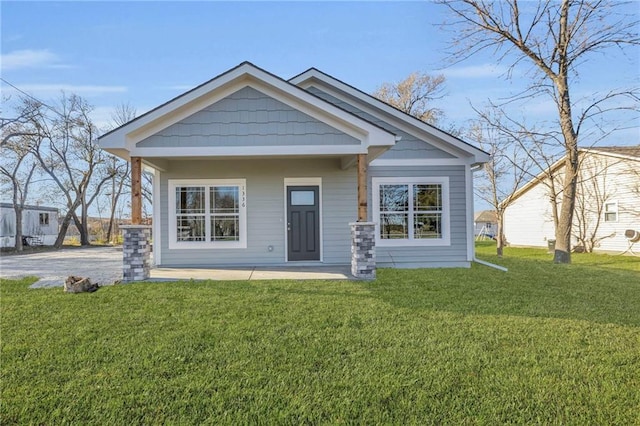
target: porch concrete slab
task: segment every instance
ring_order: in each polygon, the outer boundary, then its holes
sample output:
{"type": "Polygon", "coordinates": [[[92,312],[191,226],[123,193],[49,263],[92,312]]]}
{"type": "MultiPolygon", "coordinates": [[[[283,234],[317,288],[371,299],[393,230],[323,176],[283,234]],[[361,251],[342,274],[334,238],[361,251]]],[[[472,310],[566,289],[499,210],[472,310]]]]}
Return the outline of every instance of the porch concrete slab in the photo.
{"type": "Polygon", "coordinates": [[[251,277],[251,280],[263,280],[286,279],[304,280],[313,279],[338,280],[354,279],[350,272],[350,266],[326,266],[321,266],[293,267],[256,267],[251,277]]]}
{"type": "Polygon", "coordinates": [[[195,280],[249,280],[252,274],[253,268],[244,269],[240,268],[236,269],[215,269],[193,268],[152,268],[150,272],[150,278],[145,281],[162,281],[195,280]]]}
{"type": "Polygon", "coordinates": [[[279,280],[283,279],[302,280],[320,279],[339,280],[354,279],[350,273],[350,267],[345,265],[331,266],[320,265],[318,266],[296,266],[237,268],[152,268],[150,272],[150,277],[147,281],[197,280],[279,280]]]}

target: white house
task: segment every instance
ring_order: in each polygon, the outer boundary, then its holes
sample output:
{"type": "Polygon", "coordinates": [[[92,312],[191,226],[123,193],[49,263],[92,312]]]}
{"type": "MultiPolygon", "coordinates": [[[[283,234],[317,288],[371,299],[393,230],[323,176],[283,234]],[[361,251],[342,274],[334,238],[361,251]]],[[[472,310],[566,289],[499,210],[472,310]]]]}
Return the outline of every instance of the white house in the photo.
{"type": "MultiPolygon", "coordinates": [[[[594,251],[625,252],[635,244],[624,234],[629,230],[640,231],[640,146],[620,147],[611,146],[585,149],[579,149],[580,172],[578,182],[576,205],[572,230],[572,246],[578,250],[584,247],[592,246],[594,251]]],[[[514,194],[512,204],[506,209],[504,218],[505,236],[510,245],[519,246],[548,247],[548,240],[555,240],[555,231],[550,193],[552,186],[547,174],[543,172],[525,185],[514,194]]],[[[549,168],[554,176],[555,188],[561,188],[563,163],[561,159],[549,168]]],[[[640,244],[636,244],[636,252],[640,251],[640,244]]]]}
{"type": "Polygon", "coordinates": [[[486,210],[475,213],[474,218],[474,232],[475,236],[483,236],[494,237],[497,232],[497,213],[493,210],[486,210]]]}
{"type": "MultiPolygon", "coordinates": [[[[487,161],[489,154],[447,133],[402,112],[345,83],[313,68],[287,80],[245,62],[99,138],[100,147],[133,163],[141,163],[154,171],[154,259],[157,265],[176,267],[227,265],[346,264],[353,261],[351,222],[375,223],[375,254],[378,266],[415,267],[435,266],[468,267],[474,257],[472,167],[487,161]]],[[[373,247],[364,247],[367,256],[373,247]]]]}
{"type": "MultiPolygon", "coordinates": [[[[23,241],[30,245],[53,245],[58,234],[58,209],[50,207],[40,206],[25,205],[22,214],[22,227],[23,241]]],[[[0,203],[0,247],[12,247],[15,245],[16,223],[16,218],[14,209],[12,203],[0,203]]]]}

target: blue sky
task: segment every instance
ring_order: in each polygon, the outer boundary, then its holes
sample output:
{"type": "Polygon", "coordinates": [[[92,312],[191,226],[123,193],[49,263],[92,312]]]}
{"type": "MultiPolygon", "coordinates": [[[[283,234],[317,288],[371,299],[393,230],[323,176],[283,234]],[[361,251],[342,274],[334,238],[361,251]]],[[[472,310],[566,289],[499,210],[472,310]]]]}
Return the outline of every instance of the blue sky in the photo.
{"type": "MultiPolygon", "coordinates": [[[[516,72],[516,80],[507,81],[502,72],[505,66],[496,66],[489,52],[454,66],[446,62],[446,50],[452,34],[438,25],[449,17],[445,8],[429,2],[57,2],[3,2],[2,7],[2,78],[33,95],[46,101],[55,98],[62,89],[85,96],[96,108],[95,119],[103,125],[117,103],[130,102],[140,114],[246,60],[287,79],[313,66],[369,93],[385,81],[399,81],[413,71],[446,74],[447,97],[437,104],[445,111],[448,122],[461,126],[475,117],[469,103],[480,108],[489,97],[498,98],[521,91],[526,69],[516,72]]],[[[588,63],[575,93],[580,96],[591,91],[631,85],[639,86],[640,51],[636,49],[625,57],[615,54],[595,58],[588,63]]],[[[553,104],[540,99],[521,108],[530,121],[553,117],[553,104]]],[[[631,144],[640,141],[640,124],[636,119],[623,125],[630,128],[608,140],[609,144],[631,144]]],[[[637,2],[628,9],[640,15],[637,2]]],[[[12,94],[12,89],[2,84],[3,93],[12,94]]]]}
{"type": "MultiPolygon", "coordinates": [[[[51,102],[63,89],[84,96],[95,106],[94,118],[103,127],[116,105],[129,102],[142,113],[246,60],[287,79],[313,66],[366,92],[372,92],[384,81],[399,81],[413,71],[445,74],[447,96],[436,105],[444,110],[448,125],[463,126],[475,116],[470,104],[481,108],[489,97],[496,99],[521,91],[527,78],[527,68],[514,70],[515,79],[507,82],[503,73],[505,67],[496,65],[489,51],[459,64],[446,63],[446,51],[452,34],[438,25],[449,17],[446,8],[429,2],[89,2],[19,2],[3,1],[1,5],[2,78],[39,99],[51,102]]],[[[613,52],[592,58],[586,64],[573,96],[590,96],[592,92],[627,86],[639,87],[640,49],[624,54],[613,52]]],[[[624,131],[615,133],[602,143],[612,145],[638,144],[640,140],[640,120],[619,114],[624,131]]],[[[547,100],[539,99],[514,107],[531,122],[553,119],[555,106],[547,100]]],[[[640,1],[628,6],[628,11],[640,16],[640,1]]],[[[1,88],[4,94],[15,94],[4,82],[1,88]]]]}

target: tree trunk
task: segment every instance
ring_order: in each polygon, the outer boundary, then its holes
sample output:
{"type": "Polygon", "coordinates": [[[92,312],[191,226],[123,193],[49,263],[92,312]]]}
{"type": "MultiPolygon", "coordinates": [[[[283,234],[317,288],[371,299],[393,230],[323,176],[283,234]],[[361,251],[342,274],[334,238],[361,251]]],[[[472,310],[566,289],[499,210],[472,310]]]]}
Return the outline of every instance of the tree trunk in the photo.
{"type": "Polygon", "coordinates": [[[564,171],[565,172],[561,207],[555,234],[556,238],[556,243],[554,255],[554,263],[571,263],[571,244],[572,226],[575,202],[575,197],[577,182],[577,170],[578,166],[577,157],[577,145],[575,151],[566,155],[564,171]]]}
{"type": "Polygon", "coordinates": [[[83,231],[81,233],[81,246],[89,246],[90,244],[89,224],[88,215],[88,207],[83,203],[81,211],[81,215],[82,227],[83,231]]]}
{"type": "Polygon", "coordinates": [[[497,212],[497,223],[496,246],[496,253],[499,258],[503,258],[503,249],[505,241],[504,232],[503,222],[504,218],[504,212],[499,209],[498,208],[497,212]]]}
{"type": "Polygon", "coordinates": [[[80,236],[80,242],[81,246],[87,246],[91,244],[89,244],[88,233],[88,228],[85,220],[84,222],[75,214],[73,214],[72,217],[75,224],[79,232],[80,236]]]}
{"type": "Polygon", "coordinates": [[[65,216],[61,224],[59,232],[55,242],[54,243],[54,247],[56,248],[60,248],[63,244],[72,216],[72,211],[70,210],[65,216]]]}
{"type": "Polygon", "coordinates": [[[111,237],[113,226],[114,219],[115,213],[114,209],[112,209],[110,216],[109,222],[105,240],[106,240],[107,243],[111,243],[111,237]]]}
{"type": "Polygon", "coordinates": [[[571,235],[577,186],[578,164],[578,135],[574,129],[568,82],[568,72],[569,63],[567,59],[567,54],[569,46],[569,36],[568,22],[570,2],[565,0],[561,4],[558,39],[558,58],[559,70],[554,81],[557,91],[557,104],[561,128],[564,140],[565,155],[564,168],[564,179],[562,197],[562,203],[556,229],[556,243],[554,255],[554,263],[571,263],[571,235]]]}
{"type": "Polygon", "coordinates": [[[14,246],[16,251],[19,252],[23,251],[23,243],[22,239],[23,235],[22,230],[22,214],[23,208],[15,203],[14,205],[14,210],[16,218],[15,221],[16,225],[15,236],[15,242],[14,246]]]}

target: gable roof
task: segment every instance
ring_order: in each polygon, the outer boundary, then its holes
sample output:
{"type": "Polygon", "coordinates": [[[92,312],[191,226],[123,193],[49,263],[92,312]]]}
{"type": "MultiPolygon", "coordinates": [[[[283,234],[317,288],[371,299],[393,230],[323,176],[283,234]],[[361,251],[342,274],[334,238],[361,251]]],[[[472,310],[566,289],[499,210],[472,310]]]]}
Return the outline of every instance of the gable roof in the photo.
{"type": "Polygon", "coordinates": [[[312,87],[314,82],[320,82],[339,90],[389,115],[434,137],[437,141],[441,141],[441,144],[448,144],[467,155],[475,157],[477,163],[483,163],[489,160],[490,155],[486,152],[470,144],[455,136],[417,118],[379,99],[317,69],[313,67],[291,78],[289,82],[304,88],[312,87]]]}
{"type": "Polygon", "coordinates": [[[496,211],[492,210],[485,210],[483,211],[477,212],[474,216],[474,222],[484,222],[497,223],[497,215],[496,211]]]}
{"type": "MultiPolygon", "coordinates": [[[[346,154],[367,153],[369,148],[375,148],[378,155],[395,144],[397,135],[330,103],[248,62],[244,62],[239,65],[188,91],[111,131],[99,137],[100,146],[106,150],[124,158],[129,156],[154,157],[172,157],[204,155],[251,155],[255,150],[232,147],[224,149],[218,147],[209,149],[185,147],[177,147],[173,149],[136,147],[137,143],[218,101],[240,89],[249,86],[265,93],[361,141],[361,145],[342,147],[344,152],[321,151],[327,154],[346,154]]],[[[269,151],[261,155],[298,155],[294,147],[270,147],[269,151]]],[[[306,148],[305,153],[315,153],[306,148]]]]}
{"type": "MultiPolygon", "coordinates": [[[[45,211],[58,212],[59,210],[58,208],[45,206],[31,205],[24,205],[23,208],[24,211],[31,210],[41,211],[45,211]]],[[[14,205],[11,203],[6,203],[2,202],[0,205],[1,208],[14,209],[14,205]]]]}
{"type": "Polygon", "coordinates": [[[640,161],[640,145],[635,146],[617,146],[597,147],[593,147],[585,149],[582,149],[582,151],[595,153],[600,154],[625,158],[633,160],[640,161]]]}
{"type": "MultiPolygon", "coordinates": [[[[640,145],[635,146],[615,146],[601,147],[579,148],[578,151],[578,155],[588,153],[588,154],[609,156],[628,160],[640,162],[640,145]]],[[[541,172],[512,194],[506,198],[511,201],[515,200],[531,189],[540,182],[547,178],[549,174],[554,172],[561,168],[564,164],[565,155],[545,170],[541,171],[541,172]]]]}

